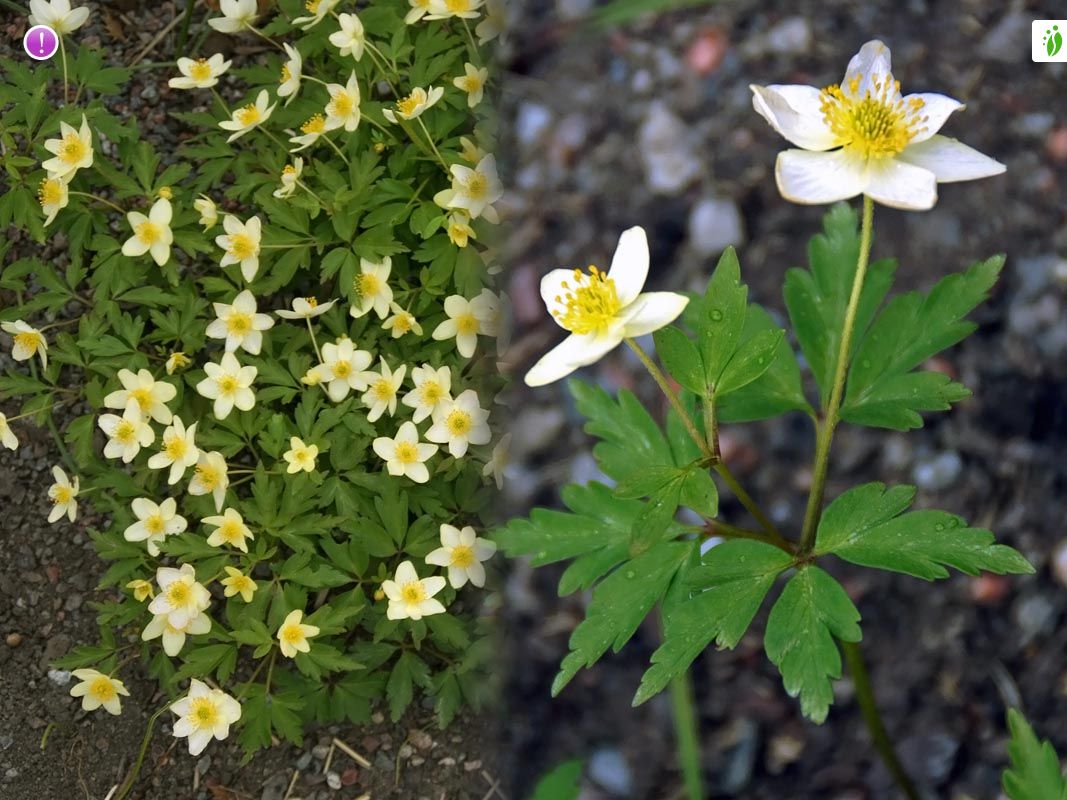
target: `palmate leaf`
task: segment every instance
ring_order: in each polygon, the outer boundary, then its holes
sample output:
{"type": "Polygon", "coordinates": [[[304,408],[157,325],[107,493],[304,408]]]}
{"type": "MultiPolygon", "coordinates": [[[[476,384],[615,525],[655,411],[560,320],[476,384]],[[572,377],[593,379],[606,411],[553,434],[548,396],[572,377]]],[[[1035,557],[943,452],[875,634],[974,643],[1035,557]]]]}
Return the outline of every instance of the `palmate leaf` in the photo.
{"type": "Polygon", "coordinates": [[[785,587],[770,613],[764,639],[767,655],[779,668],[788,695],[800,698],[802,713],[816,723],[824,722],[833,699],[832,681],[841,677],[841,658],[835,638],[853,643],[860,640],[859,613],[841,586],[826,572],[815,566],[808,566],[798,570],[785,587]]]}
{"type": "Polygon", "coordinates": [[[856,487],[837,498],[824,512],[818,529],[815,555],[832,553],[854,564],[904,573],[927,580],[948,577],[947,566],[973,576],[983,571],[1001,574],[1024,574],[1034,572],[1033,567],[1013,548],[995,543],[993,534],[985,529],[971,528],[959,517],[944,511],[922,510],[903,513],[913,503],[915,487],[899,486],[888,489],[884,484],[875,482],[856,487]]]}
{"type": "Polygon", "coordinates": [[[922,427],[921,411],[947,410],[951,404],[970,396],[970,391],[938,372],[910,372],[928,358],[960,341],[972,332],[977,325],[963,318],[986,299],[1004,264],[1003,254],[972,265],[966,272],[951,275],[939,281],[929,293],[911,292],[895,297],[876,319],[863,338],[851,367],[842,412],[842,418],[854,423],[900,430],[922,427]]]}
{"type": "Polygon", "coordinates": [[[529,800],[577,800],[581,791],[581,778],[583,770],[583,762],[579,760],[572,760],[560,764],[539,780],[529,800]]]}
{"type": "Polygon", "coordinates": [[[1010,736],[1008,748],[1010,764],[1002,776],[1002,785],[1009,800],[1067,800],[1067,782],[1062,775],[1058,756],[1049,741],[1039,740],[1030,725],[1017,709],[1009,709],[1007,717],[1010,736]]]}
{"type": "Polygon", "coordinates": [[[705,556],[703,566],[690,571],[688,583],[696,594],[668,607],[665,603],[663,643],[652,656],[652,665],[646,672],[634,699],[634,705],[642,703],[664,689],[675,676],[684,672],[700,653],[713,641],[720,647],[733,648],[741,638],[778,575],[792,564],[792,558],[781,549],[757,541],[734,539],[716,546],[705,556]]]}
{"type": "Polygon", "coordinates": [[[697,546],[696,541],[662,542],[633,559],[624,563],[595,587],[585,618],[573,632],[569,644],[571,652],[562,660],[560,671],[552,684],[552,694],[557,696],[582,667],[592,666],[611,647],[615,653],[629,640],[647,615],[666,593],[677,572],[692,555],[697,546]]]}
{"type": "MultiPolygon", "coordinates": [[[[809,270],[794,268],[787,272],[783,291],[790,318],[799,344],[819,387],[824,407],[828,400],[836,367],[844,319],[857,264],[860,245],[857,214],[850,206],[840,204],[833,207],[823,218],[824,232],[812,238],[808,246],[809,270]]],[[[896,262],[884,259],[869,265],[856,316],[853,352],[891,285],[896,262]]]]}

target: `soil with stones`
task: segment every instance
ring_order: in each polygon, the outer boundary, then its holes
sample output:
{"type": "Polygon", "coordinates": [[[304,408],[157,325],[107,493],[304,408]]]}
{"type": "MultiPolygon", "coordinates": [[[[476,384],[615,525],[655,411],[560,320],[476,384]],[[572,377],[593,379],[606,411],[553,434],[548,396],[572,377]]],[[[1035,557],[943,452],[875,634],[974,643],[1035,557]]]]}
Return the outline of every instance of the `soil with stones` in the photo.
{"type": "MultiPolygon", "coordinates": [[[[607,263],[620,230],[639,223],[651,232],[654,288],[701,289],[722,248],[737,244],[751,297],[781,316],[783,271],[804,262],[804,248],[825,209],[790,205],[777,194],[772,171],[776,152],[789,146],[752,110],[749,83],[836,84],[852,54],[869,38],[887,42],[904,91],[940,91],[966,102],[943,131],[1007,163],[1006,175],[980,182],[942,186],[935,211],[910,213],[877,207],[875,255],[899,258],[898,289],[929,288],[938,278],[1001,250],[1009,256],[995,295],[974,315],[979,331],[933,363],[971,387],[975,396],[909,435],[843,426],[835,442],[828,498],[866,480],[918,484],[918,505],[956,511],[1023,552],[1037,568],[1036,576],[953,578],[935,583],[833,564],[863,616],[864,645],[879,702],[904,762],[929,798],[997,798],[1005,753],[1005,708],[1017,703],[1062,752],[1067,751],[1067,672],[1064,667],[1067,549],[1063,528],[1067,427],[1067,116],[1061,98],[1066,66],[1030,61],[1030,21],[1045,14],[1040,4],[905,0],[889,3],[740,0],[657,15],[598,33],[579,24],[592,0],[526,0],[516,10],[504,126],[511,136],[511,293],[517,327],[511,358],[517,374],[559,337],[537,297],[539,275],[557,266],[607,263]]],[[[648,626],[622,651],[579,675],[557,700],[549,700],[549,686],[588,597],[555,595],[559,571],[518,567],[508,588],[510,641],[508,774],[518,790],[555,762],[586,758],[584,798],[672,798],[679,793],[666,696],[634,710],[629,704],[657,637],[648,626]]],[[[760,647],[765,612],[734,651],[707,653],[694,664],[706,778],[713,797],[887,799],[899,796],[871,748],[848,677],[836,684],[836,704],[822,727],[804,721],[760,647]]],[[[506,488],[514,510],[557,504],[559,483],[598,477],[577,415],[562,383],[530,393],[515,389],[515,457],[506,488]]],[[[726,459],[778,523],[796,535],[809,483],[813,433],[806,419],[789,418],[765,424],[728,427],[723,434],[726,459]]],[[[622,348],[585,374],[610,389],[633,386],[656,407],[662,405],[640,367],[622,348]]],[[[723,493],[726,519],[745,521],[743,511],[723,493]]]]}

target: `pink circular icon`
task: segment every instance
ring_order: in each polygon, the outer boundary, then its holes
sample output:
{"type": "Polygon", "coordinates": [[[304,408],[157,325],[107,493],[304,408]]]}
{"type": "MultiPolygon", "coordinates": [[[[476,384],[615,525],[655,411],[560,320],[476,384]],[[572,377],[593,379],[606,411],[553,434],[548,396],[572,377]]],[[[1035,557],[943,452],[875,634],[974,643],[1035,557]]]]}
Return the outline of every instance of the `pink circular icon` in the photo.
{"type": "Polygon", "coordinates": [[[45,25],[37,25],[30,28],[25,35],[23,41],[24,50],[31,58],[40,61],[47,60],[54,56],[59,47],[59,37],[53,29],[45,25]]]}

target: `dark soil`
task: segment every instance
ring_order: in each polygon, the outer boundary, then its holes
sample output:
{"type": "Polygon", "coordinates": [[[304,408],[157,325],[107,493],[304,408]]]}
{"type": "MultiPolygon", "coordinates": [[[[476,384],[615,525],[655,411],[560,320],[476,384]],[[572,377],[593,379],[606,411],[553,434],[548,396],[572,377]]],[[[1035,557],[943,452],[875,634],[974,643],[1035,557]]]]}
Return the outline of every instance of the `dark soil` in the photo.
{"type": "MultiPolygon", "coordinates": [[[[93,603],[105,597],[94,589],[104,570],[85,531],[106,521],[95,519],[84,501],[77,524],[46,524],[51,467],[60,458],[47,432],[16,422],[22,445],[16,453],[0,450],[0,800],[104,800],[113,786],[122,782],[136,758],[149,716],[166,701],[135,664],[122,669],[131,697],[125,700],[121,717],[80,711],[80,702],[69,696],[70,675],[51,670],[51,662],[76,645],[97,640],[93,603]]],[[[430,708],[416,706],[396,725],[376,712],[373,724],[336,726],[312,731],[302,747],[279,745],[244,764],[234,739],[214,743],[198,758],[189,757],[183,742],[171,737],[169,713],[160,720],[132,796],[141,800],[319,800],[334,799],[470,800],[495,797],[497,721],[492,711],[480,717],[467,712],[445,731],[438,730],[430,708]],[[335,736],[372,764],[365,769],[331,744],[335,736]]],[[[135,116],[159,152],[173,153],[184,128],[166,115],[211,103],[210,94],[170,90],[165,82],[173,73],[175,34],[171,32],[146,51],[144,59],[162,66],[136,72],[126,92],[108,103],[114,113],[135,116]]],[[[111,63],[129,64],[184,7],[184,3],[127,3],[88,3],[94,14],[77,35],[81,43],[104,48],[111,63]]],[[[0,55],[25,59],[20,43],[27,21],[3,7],[0,11],[0,55]]],[[[263,50],[259,42],[213,35],[205,52],[239,53],[244,66],[263,50]]],[[[15,242],[12,259],[37,246],[15,231],[1,231],[15,242]]],[[[14,368],[6,346],[0,356],[0,371],[14,368]]],[[[6,400],[2,407],[9,416],[18,412],[6,400]]],[[[15,303],[15,297],[0,296],[0,306],[15,303]]],[[[56,256],[46,245],[43,258],[56,256]]],[[[201,4],[197,20],[207,15],[201,4]]]]}
{"type": "MultiPolygon", "coordinates": [[[[1007,163],[1008,174],[984,182],[942,186],[936,210],[919,214],[877,208],[875,256],[899,258],[898,288],[928,288],[941,276],[1001,250],[1009,263],[992,300],[975,314],[979,332],[935,362],[972,388],[976,396],[909,435],[843,426],[836,440],[828,498],[866,480],[919,484],[919,505],[946,508],[992,530],[1031,559],[1038,574],[1013,578],[955,576],[935,584],[833,563],[862,614],[865,650],[881,707],[905,764],[931,798],[997,798],[1005,753],[1005,708],[1015,703],[1064,752],[1067,703],[1064,511],[1067,363],[1065,180],[1067,176],[1067,114],[1062,103],[1063,65],[1030,63],[1030,20],[1052,12],[1038,3],[936,2],[732,2],[664,14],[600,34],[550,16],[547,2],[522,2],[508,92],[516,186],[512,295],[519,328],[513,353],[517,374],[558,337],[537,298],[537,279],[549,267],[607,263],[620,230],[639,223],[651,232],[654,284],[661,288],[701,288],[724,244],[737,243],[752,298],[781,314],[784,269],[804,262],[804,248],[825,209],[794,206],[779,197],[772,178],[775,153],[787,146],[751,108],[748,83],[837,83],[850,56],[868,39],[881,38],[893,49],[894,72],[906,91],[941,91],[968,103],[943,131],[1007,163]],[[665,148],[687,179],[668,191],[655,192],[642,150],[642,128],[666,112],[678,122],[665,148]],[[709,217],[689,218],[705,200],[717,203],[714,223],[735,212],[741,224],[709,243],[709,217]]],[[[508,755],[513,788],[527,787],[545,767],[576,756],[588,758],[585,798],[672,798],[679,790],[666,697],[633,711],[629,703],[657,637],[647,625],[623,651],[580,675],[555,701],[549,698],[550,684],[587,597],[556,597],[558,570],[518,568],[509,589],[511,646],[508,755]]],[[[761,648],[765,611],[735,651],[707,653],[695,663],[705,775],[715,797],[884,799],[899,796],[872,751],[848,678],[837,684],[837,702],[822,727],[805,722],[761,648]]],[[[556,505],[559,483],[597,477],[578,418],[562,384],[516,394],[516,456],[507,489],[517,512],[534,503],[556,505]]],[[[789,417],[772,423],[730,427],[724,432],[729,463],[779,523],[795,536],[802,516],[814,442],[807,420],[789,417]]],[[[660,403],[639,365],[620,350],[586,375],[608,387],[635,386],[654,405],[660,403]]],[[[737,503],[725,502],[726,519],[745,520],[737,503]]],[[[585,3],[557,1],[554,11],[580,11],[585,3]]]]}

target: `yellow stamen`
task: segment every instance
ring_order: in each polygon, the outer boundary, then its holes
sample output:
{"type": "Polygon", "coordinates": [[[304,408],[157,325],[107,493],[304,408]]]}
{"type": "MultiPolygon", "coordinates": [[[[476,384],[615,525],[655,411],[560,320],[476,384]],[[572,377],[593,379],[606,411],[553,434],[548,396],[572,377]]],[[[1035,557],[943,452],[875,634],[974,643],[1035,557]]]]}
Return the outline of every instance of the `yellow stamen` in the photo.
{"type": "Polygon", "coordinates": [[[872,76],[871,85],[861,96],[859,92],[862,76],[855,76],[849,80],[847,93],[838,85],[830,85],[821,92],[821,111],[825,122],[841,147],[866,159],[890,157],[899,154],[922,129],[929,118],[922,114],[925,104],[921,97],[913,97],[907,100],[899,95],[899,84],[888,75],[882,77],[872,76]]]}
{"type": "Polygon", "coordinates": [[[607,331],[621,307],[614,281],[594,266],[590,266],[588,275],[575,268],[573,275],[576,286],[572,289],[568,282],[562,283],[568,294],[562,297],[556,296],[556,302],[564,306],[562,311],[558,310],[553,313],[560,325],[571,332],[579,334],[602,333],[607,331]]]}

